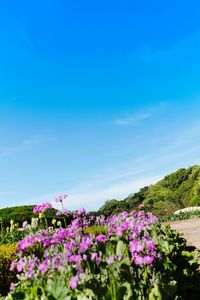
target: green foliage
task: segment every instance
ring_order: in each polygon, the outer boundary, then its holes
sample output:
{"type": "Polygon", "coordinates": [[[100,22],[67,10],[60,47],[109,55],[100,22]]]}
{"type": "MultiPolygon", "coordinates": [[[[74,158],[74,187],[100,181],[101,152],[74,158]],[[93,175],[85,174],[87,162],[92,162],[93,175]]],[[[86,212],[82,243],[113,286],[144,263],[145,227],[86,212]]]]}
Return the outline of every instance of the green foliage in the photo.
{"type": "Polygon", "coordinates": [[[30,224],[33,214],[33,210],[34,206],[19,206],[17,207],[12,207],[8,208],[0,209],[0,218],[2,219],[4,228],[5,227],[9,227],[10,226],[10,222],[11,218],[15,223],[17,223],[21,226],[23,221],[27,220],[30,224]]]}
{"type": "Polygon", "coordinates": [[[107,232],[105,228],[106,227],[101,226],[93,225],[95,226],[86,227],[84,230],[84,234],[91,234],[96,236],[100,234],[107,234],[107,232]]]}
{"type": "Polygon", "coordinates": [[[116,214],[124,210],[126,210],[126,206],[124,202],[123,204],[123,201],[119,201],[114,199],[111,200],[106,202],[104,206],[101,207],[99,212],[105,214],[103,215],[108,216],[112,214],[113,214],[114,211],[115,213],[116,214]]]}
{"type": "Polygon", "coordinates": [[[200,197],[198,196],[193,196],[190,201],[189,204],[189,206],[200,206],[200,197]]]}
{"type": "Polygon", "coordinates": [[[124,210],[127,211],[136,210],[139,204],[143,204],[146,206],[147,210],[151,211],[159,217],[168,215],[172,215],[176,210],[190,206],[195,206],[200,205],[200,166],[195,165],[186,169],[182,168],[171,174],[166,176],[162,180],[155,184],[147,187],[142,188],[138,193],[132,194],[123,200],[122,201],[112,200],[106,202],[105,205],[100,208],[99,213],[105,214],[106,216],[110,215],[115,214],[124,210]]]}
{"type": "MultiPolygon", "coordinates": [[[[10,227],[10,222],[11,218],[16,224],[18,224],[21,228],[23,221],[27,221],[30,225],[33,214],[33,208],[36,207],[31,205],[29,206],[22,206],[12,207],[0,209],[0,219],[2,220],[3,228],[10,227]]],[[[57,217],[55,216],[56,212],[55,208],[50,211],[46,212],[45,216],[47,220],[49,225],[50,225],[53,218],[56,218],[57,222],[58,220],[62,222],[63,222],[63,218],[61,217],[57,217]]],[[[69,218],[69,220],[67,220],[67,224],[71,220],[70,217],[66,217],[66,219],[69,218]]]]}
{"type": "Polygon", "coordinates": [[[25,236],[28,232],[27,230],[21,231],[20,231],[16,229],[12,232],[3,232],[2,236],[1,234],[0,245],[5,244],[10,244],[15,243],[24,238],[25,236]]]}
{"type": "Polygon", "coordinates": [[[178,213],[180,214],[175,214],[168,216],[162,216],[160,219],[161,222],[176,221],[181,220],[185,220],[193,218],[200,218],[200,211],[196,210],[198,211],[182,212],[178,213]]]}
{"type": "Polygon", "coordinates": [[[0,245],[0,294],[5,295],[6,295],[9,289],[10,283],[16,280],[16,276],[15,273],[9,271],[11,261],[15,259],[15,253],[17,249],[17,243],[13,243],[15,244],[8,244],[0,245]]]}

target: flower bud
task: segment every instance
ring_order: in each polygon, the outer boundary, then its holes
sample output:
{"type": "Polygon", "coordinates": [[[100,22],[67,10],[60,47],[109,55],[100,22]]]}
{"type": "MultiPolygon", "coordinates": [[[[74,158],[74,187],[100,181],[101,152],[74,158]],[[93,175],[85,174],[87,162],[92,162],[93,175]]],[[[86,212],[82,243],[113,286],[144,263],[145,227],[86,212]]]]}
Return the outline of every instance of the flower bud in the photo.
{"type": "Polygon", "coordinates": [[[61,227],[62,225],[61,221],[59,221],[56,223],[58,224],[56,225],[61,227]]]}
{"type": "Polygon", "coordinates": [[[52,222],[53,225],[57,224],[56,223],[56,219],[53,219],[52,222]]]}
{"type": "Polygon", "coordinates": [[[44,215],[41,211],[41,213],[39,213],[39,219],[41,219],[45,216],[44,215]]]}

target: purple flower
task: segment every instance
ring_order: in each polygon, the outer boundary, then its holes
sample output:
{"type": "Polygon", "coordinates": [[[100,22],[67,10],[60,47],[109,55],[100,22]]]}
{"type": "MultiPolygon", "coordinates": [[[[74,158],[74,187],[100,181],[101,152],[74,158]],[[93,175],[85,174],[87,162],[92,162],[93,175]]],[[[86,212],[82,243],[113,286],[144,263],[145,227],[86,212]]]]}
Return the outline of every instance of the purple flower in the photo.
{"type": "Polygon", "coordinates": [[[155,251],[156,247],[154,242],[152,241],[154,240],[148,239],[146,242],[146,244],[148,251],[155,251]]]}
{"type": "Polygon", "coordinates": [[[28,236],[23,239],[24,240],[19,241],[18,248],[18,250],[23,250],[30,247],[31,246],[35,243],[35,238],[30,236],[28,236]]]}
{"type": "Polygon", "coordinates": [[[28,223],[29,222],[25,221],[22,223],[22,228],[25,229],[27,227],[28,223]]]}
{"type": "Polygon", "coordinates": [[[85,254],[83,254],[83,260],[86,261],[87,261],[88,256],[85,254]]]}
{"type": "Polygon", "coordinates": [[[65,199],[69,196],[68,195],[62,194],[60,196],[59,194],[56,198],[55,196],[55,202],[61,202],[62,203],[64,199],[65,199]]]}
{"type": "Polygon", "coordinates": [[[66,209],[62,210],[61,212],[61,210],[57,210],[56,215],[57,216],[61,216],[65,215],[66,216],[70,215],[70,211],[66,209]]]}
{"type": "Polygon", "coordinates": [[[26,264],[24,260],[19,260],[17,266],[17,270],[19,273],[22,272],[22,271],[26,264]]]}
{"type": "Polygon", "coordinates": [[[71,278],[69,282],[69,286],[73,289],[75,289],[77,287],[78,283],[78,276],[77,275],[72,277],[71,278]]]}
{"type": "Polygon", "coordinates": [[[29,267],[26,271],[26,274],[28,278],[34,280],[32,279],[36,279],[35,278],[34,270],[30,268],[29,267]]]}
{"type": "Polygon", "coordinates": [[[136,240],[134,240],[129,243],[130,251],[131,252],[142,252],[144,249],[144,244],[142,244],[138,241],[136,240]]]}
{"type": "Polygon", "coordinates": [[[144,261],[143,262],[143,257],[142,257],[138,255],[136,255],[136,257],[134,259],[135,264],[138,265],[143,265],[144,261]]]}
{"type": "Polygon", "coordinates": [[[14,270],[16,266],[17,260],[16,259],[12,261],[10,267],[10,269],[8,270],[13,271],[14,270]]]}
{"type": "Polygon", "coordinates": [[[153,257],[155,256],[149,255],[145,255],[143,258],[143,263],[147,265],[152,265],[153,262],[155,258],[153,257]]]}
{"type": "Polygon", "coordinates": [[[45,203],[44,203],[40,205],[35,206],[33,210],[33,213],[36,214],[43,213],[47,211],[52,209],[52,207],[51,203],[47,202],[45,203]]]}
{"type": "Polygon", "coordinates": [[[79,249],[79,253],[83,252],[88,250],[88,249],[92,243],[91,239],[87,237],[88,238],[83,238],[83,239],[80,244],[79,249]]]}
{"type": "Polygon", "coordinates": [[[114,256],[110,256],[108,259],[108,264],[113,264],[114,262],[114,256]]]}
{"type": "Polygon", "coordinates": [[[77,263],[77,264],[81,262],[82,259],[80,255],[71,255],[69,258],[69,262],[73,262],[77,263]]]}
{"type": "Polygon", "coordinates": [[[95,252],[93,252],[91,256],[91,260],[95,260],[97,256],[97,253],[95,252]]]}
{"type": "Polygon", "coordinates": [[[48,268],[48,263],[49,262],[45,261],[40,264],[39,265],[38,270],[43,274],[45,274],[47,272],[48,268]]]}
{"type": "Polygon", "coordinates": [[[11,283],[10,286],[10,291],[14,291],[15,289],[16,288],[14,283],[11,283]]]}
{"type": "Polygon", "coordinates": [[[36,261],[32,258],[31,258],[28,263],[29,267],[34,268],[36,264],[36,261]]]}
{"type": "Polygon", "coordinates": [[[99,234],[96,238],[95,240],[98,242],[107,242],[108,241],[108,237],[107,236],[103,234],[99,234]]]}

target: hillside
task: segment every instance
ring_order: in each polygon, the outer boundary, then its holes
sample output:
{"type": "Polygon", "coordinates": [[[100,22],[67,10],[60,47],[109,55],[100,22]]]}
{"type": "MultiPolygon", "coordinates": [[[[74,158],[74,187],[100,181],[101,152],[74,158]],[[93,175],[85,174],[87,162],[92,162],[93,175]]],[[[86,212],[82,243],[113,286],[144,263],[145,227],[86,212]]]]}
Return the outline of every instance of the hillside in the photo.
{"type": "Polygon", "coordinates": [[[196,165],[186,169],[184,168],[179,169],[175,172],[166,176],[160,181],[153,185],[147,186],[141,189],[138,193],[132,194],[123,200],[119,201],[114,199],[106,202],[98,211],[107,215],[113,214],[117,212],[125,210],[129,211],[137,208],[139,204],[144,204],[148,210],[159,216],[168,215],[181,208],[189,206],[193,206],[200,205],[200,166],[196,165]]]}
{"type": "MultiPolygon", "coordinates": [[[[24,220],[29,221],[27,222],[31,223],[31,219],[33,216],[33,211],[34,205],[28,205],[26,206],[22,206],[12,207],[0,209],[0,220],[2,220],[4,228],[5,227],[10,226],[10,222],[11,218],[13,220],[21,226],[24,220]]],[[[53,210],[47,213],[47,220],[48,218],[51,219],[55,216],[55,211],[53,208],[53,210]]]]}

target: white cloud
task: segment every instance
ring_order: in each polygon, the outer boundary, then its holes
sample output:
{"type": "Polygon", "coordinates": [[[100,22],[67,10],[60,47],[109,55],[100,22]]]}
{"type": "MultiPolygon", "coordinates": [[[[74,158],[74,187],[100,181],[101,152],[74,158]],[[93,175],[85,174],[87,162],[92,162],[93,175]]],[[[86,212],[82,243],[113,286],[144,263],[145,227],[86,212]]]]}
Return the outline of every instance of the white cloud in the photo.
{"type": "Polygon", "coordinates": [[[156,105],[153,107],[147,108],[143,111],[139,111],[134,114],[131,116],[117,119],[110,122],[111,124],[115,125],[124,126],[135,125],[151,117],[156,114],[161,110],[165,108],[167,104],[166,102],[160,102],[160,103],[156,105]]]}
{"type": "Polygon", "coordinates": [[[113,124],[118,125],[132,125],[137,124],[137,123],[150,117],[151,117],[152,114],[150,113],[142,113],[144,114],[139,114],[134,116],[130,118],[119,119],[114,121],[113,120],[113,124]]]}
{"type": "Polygon", "coordinates": [[[74,209],[75,207],[78,208],[82,206],[88,210],[95,210],[99,208],[106,200],[111,199],[122,199],[127,196],[131,193],[137,192],[138,190],[146,185],[149,185],[154,183],[161,179],[163,177],[163,173],[155,176],[148,176],[133,180],[133,179],[128,181],[125,183],[118,183],[111,185],[110,186],[106,188],[98,189],[91,190],[87,192],[79,193],[70,195],[70,197],[65,200],[65,206],[69,209],[74,209]]]}

